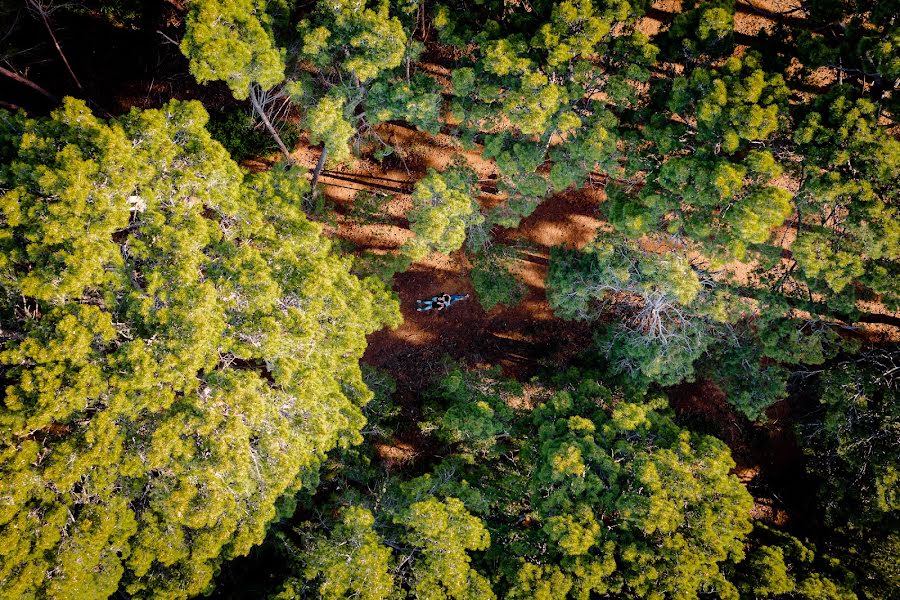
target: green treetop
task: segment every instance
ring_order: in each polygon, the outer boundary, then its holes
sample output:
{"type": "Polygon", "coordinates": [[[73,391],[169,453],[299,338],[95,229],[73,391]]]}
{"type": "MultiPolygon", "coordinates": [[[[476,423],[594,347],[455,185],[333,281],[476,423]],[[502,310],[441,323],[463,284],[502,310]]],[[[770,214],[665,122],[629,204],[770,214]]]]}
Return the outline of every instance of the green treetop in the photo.
{"type": "Polygon", "coordinates": [[[900,175],[900,142],[878,125],[877,105],[865,99],[855,99],[849,89],[839,88],[816,103],[797,129],[795,140],[808,157],[803,185],[798,196],[803,221],[792,251],[806,284],[829,295],[853,292],[851,283],[859,282],[882,295],[883,302],[891,309],[900,305],[900,288],[897,283],[898,265],[900,258],[900,223],[897,212],[898,191],[896,183],[900,175]]]}
{"type": "Polygon", "coordinates": [[[779,128],[780,105],[786,101],[788,91],[781,74],[768,74],[761,68],[759,55],[749,53],[740,58],[736,57],[729,58],[721,69],[698,68],[687,77],[679,77],[673,80],[669,107],[672,112],[683,117],[692,116],[696,121],[697,142],[720,144],[723,152],[732,153],[748,142],[767,140],[779,128]]]}
{"type": "Polygon", "coordinates": [[[189,59],[191,72],[200,83],[219,80],[224,81],[236,99],[244,99],[248,97],[251,84],[256,83],[266,90],[282,82],[284,78],[284,51],[277,47],[273,39],[270,24],[271,20],[266,13],[267,0],[190,0],[186,20],[186,32],[181,44],[181,50],[189,59]]]}
{"type": "Polygon", "coordinates": [[[898,105],[897,93],[888,93],[897,89],[897,82],[900,77],[900,26],[896,17],[900,9],[898,0],[886,0],[872,4],[859,0],[811,0],[805,7],[807,27],[799,28],[794,37],[795,51],[807,74],[821,67],[833,69],[840,80],[853,85],[860,94],[889,108],[889,112],[896,116],[898,105]]]}
{"type": "Polygon", "coordinates": [[[82,102],[69,99],[47,119],[3,113],[2,155],[12,159],[0,169],[0,309],[5,325],[1,361],[5,386],[0,414],[0,495],[11,499],[0,512],[0,596],[106,597],[119,590],[137,597],[184,598],[206,591],[221,559],[242,555],[261,542],[283,496],[315,483],[318,464],[331,447],[357,442],[364,419],[360,408],[371,396],[357,367],[368,332],[399,321],[396,302],[380,284],[350,276],[347,263],[331,254],[318,226],[306,220],[297,201],[304,181],[286,170],[246,178],[204,128],[208,116],[198,102],[171,102],[159,110],[135,111],[108,123],[94,117],[82,102]]]}
{"type": "Polygon", "coordinates": [[[897,402],[897,354],[888,350],[872,350],[855,361],[840,363],[822,375],[819,384],[822,410],[800,425],[800,432],[811,460],[809,467],[811,473],[821,480],[822,489],[820,495],[827,523],[840,528],[857,529],[900,517],[900,449],[897,444],[897,435],[900,430],[900,407],[897,402]]]}
{"type": "Polygon", "coordinates": [[[441,482],[452,476],[481,495],[471,498],[471,506],[479,507],[478,497],[489,504],[482,509],[491,532],[491,546],[483,559],[489,570],[497,574],[496,589],[513,598],[585,598],[606,594],[645,598],[675,596],[695,599],[702,590],[729,588],[719,566],[743,555],[743,537],[749,532],[751,497],[729,471],[734,466],[727,447],[716,439],[679,429],[665,411],[666,400],[634,401],[621,398],[582,374],[570,372],[555,385],[545,385],[531,397],[546,398],[530,415],[520,410],[510,423],[509,408],[500,406],[518,391],[496,378],[454,373],[441,387],[447,419],[437,419],[442,431],[455,431],[452,439],[483,440],[491,433],[493,450],[473,460],[464,457],[434,476],[441,482]],[[494,426],[488,426],[489,416],[460,420],[461,412],[475,413],[474,400],[494,408],[494,426]]]}
{"type": "Polygon", "coordinates": [[[474,183],[475,173],[465,168],[453,168],[441,173],[430,170],[427,176],[417,182],[412,197],[414,207],[409,216],[411,230],[415,233],[415,237],[404,245],[402,252],[415,261],[434,251],[449,253],[458,250],[465,242],[467,229],[478,225],[484,220],[478,204],[474,199],[477,189],[474,183]]]}
{"type": "Polygon", "coordinates": [[[636,194],[626,192],[624,186],[614,185],[609,188],[610,201],[605,208],[609,219],[616,229],[633,238],[654,232],[664,225],[666,231],[701,247],[707,255],[722,261],[733,258],[744,260],[750,258],[769,241],[773,230],[782,224],[792,211],[792,198],[789,192],[772,184],[772,180],[781,175],[782,169],[769,151],[751,151],[739,162],[704,152],[673,157],[661,164],[648,183],[636,194]]]}
{"type": "Polygon", "coordinates": [[[417,8],[416,4],[341,0],[337,2],[318,2],[310,15],[299,22],[300,48],[297,57],[299,73],[287,86],[292,97],[307,113],[308,127],[322,130],[314,137],[324,142],[329,161],[338,162],[349,158],[348,137],[366,135],[382,144],[381,156],[393,151],[372,128],[390,119],[398,119],[435,132],[439,127],[440,97],[437,86],[431,78],[414,71],[412,63],[422,48],[411,40],[408,18],[417,8]],[[330,125],[323,125],[319,119],[325,113],[330,125]]]}
{"type": "Polygon", "coordinates": [[[580,251],[553,248],[548,277],[548,299],[556,314],[568,319],[596,319],[605,311],[612,311],[619,316],[619,322],[609,329],[603,343],[612,371],[626,374],[638,382],[670,385],[693,376],[693,364],[713,341],[716,321],[727,321],[728,316],[723,313],[722,298],[712,290],[712,283],[708,276],[693,268],[686,256],[673,252],[658,254],[642,251],[633,244],[599,240],[580,251]]]}
{"type": "Polygon", "coordinates": [[[399,19],[390,15],[391,3],[382,0],[370,8],[367,3],[351,0],[339,0],[335,2],[318,2],[312,18],[302,20],[298,27],[302,43],[300,58],[310,61],[320,69],[339,69],[362,85],[376,78],[384,71],[388,71],[400,65],[404,55],[407,38],[402,24],[399,19]]]}
{"type": "Polygon", "coordinates": [[[562,562],[585,572],[576,586],[588,586],[598,593],[620,590],[625,593],[650,598],[671,594],[694,598],[700,589],[725,585],[718,563],[743,554],[741,539],[750,530],[749,511],[752,502],[748,493],[729,472],[733,465],[728,449],[720,440],[679,430],[667,416],[657,412],[666,402],[618,403],[609,414],[596,406],[607,392],[587,385],[573,394],[560,393],[536,412],[534,420],[539,432],[538,467],[530,487],[547,535],[559,545],[553,550],[563,555],[562,562]],[[616,568],[617,574],[605,582],[601,572],[616,568]],[[603,526],[609,519],[618,525],[611,529],[603,526]]]}
{"type": "Polygon", "coordinates": [[[766,598],[797,598],[805,600],[857,600],[858,596],[853,592],[852,577],[836,558],[817,551],[815,547],[805,543],[791,535],[758,522],[748,540],[748,549],[746,559],[732,567],[735,584],[743,597],[766,598]]]}
{"type": "Polygon", "coordinates": [[[422,496],[395,490],[398,494],[390,497],[376,517],[371,510],[354,505],[340,509],[340,519],[327,534],[297,530],[306,537],[303,547],[295,547],[304,565],[303,576],[309,583],[289,578],[277,597],[286,600],[303,596],[298,591],[311,584],[317,597],[332,599],[352,597],[370,600],[384,600],[388,598],[416,598],[424,600],[477,600],[495,598],[488,580],[471,566],[469,552],[487,549],[491,538],[482,521],[469,513],[462,501],[453,497],[440,499],[432,495],[422,496]]]}
{"type": "MultiPolygon", "coordinates": [[[[380,600],[388,598],[394,587],[395,579],[390,573],[392,550],[384,545],[373,527],[374,518],[371,512],[362,507],[350,506],[342,512],[341,519],[331,531],[329,537],[316,537],[305,553],[307,557],[305,571],[306,578],[312,580],[319,579],[318,593],[322,599],[340,599],[353,595],[363,600],[380,600]]],[[[288,590],[283,590],[282,596],[289,597],[288,590]]]]}
{"type": "Polygon", "coordinates": [[[637,243],[607,235],[580,250],[552,249],[547,284],[549,302],[557,315],[569,319],[602,321],[604,317],[615,316],[611,325],[599,325],[595,348],[611,375],[621,375],[629,385],[641,390],[652,384],[668,386],[700,376],[712,378],[726,390],[730,402],[750,419],[762,419],[767,406],[786,395],[787,371],[780,365],[821,364],[838,350],[838,337],[829,327],[810,320],[791,317],[788,305],[764,296],[762,308],[710,273],[700,260],[690,261],[685,253],[674,248],[661,252],[644,251],[637,243]],[[704,356],[717,358],[704,366],[698,360],[704,356]]]}
{"type": "Polygon", "coordinates": [[[625,109],[636,101],[639,83],[647,81],[656,50],[645,37],[633,29],[640,12],[624,2],[596,3],[568,0],[563,2],[534,4],[531,11],[509,11],[500,3],[486,3],[482,10],[474,11],[451,5],[438,7],[434,22],[442,40],[460,47],[461,62],[452,74],[451,116],[464,142],[482,141],[485,157],[495,159],[501,175],[500,188],[510,198],[489,216],[491,224],[513,227],[534,210],[550,189],[561,190],[572,185],[583,185],[593,170],[618,171],[618,158],[615,111],[625,109]],[[549,160],[553,166],[550,174],[541,169],[549,160]],[[623,35],[611,35],[614,28],[623,35]]]}

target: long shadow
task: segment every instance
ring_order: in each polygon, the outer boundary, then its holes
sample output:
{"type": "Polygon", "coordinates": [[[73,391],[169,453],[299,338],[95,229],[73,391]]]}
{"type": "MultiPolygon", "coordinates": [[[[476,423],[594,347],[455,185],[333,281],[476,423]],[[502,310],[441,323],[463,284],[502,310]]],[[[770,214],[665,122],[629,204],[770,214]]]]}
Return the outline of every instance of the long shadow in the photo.
{"type": "MultiPolygon", "coordinates": [[[[774,24],[780,24],[789,26],[799,29],[812,29],[808,20],[792,14],[774,13],[761,8],[757,8],[743,3],[735,3],[735,10],[736,16],[743,15],[758,17],[762,17],[769,20],[774,24]]],[[[664,10],[658,7],[649,7],[645,12],[646,17],[652,18],[666,25],[670,25],[674,19],[680,12],[664,10]]],[[[743,36],[752,40],[754,36],[743,36]]]]}
{"type": "Polygon", "coordinates": [[[412,184],[401,186],[387,184],[377,178],[370,179],[366,176],[361,174],[349,174],[334,172],[322,172],[321,177],[324,183],[332,184],[324,180],[331,179],[354,184],[361,187],[351,189],[363,190],[368,189],[373,189],[401,194],[408,194],[412,192],[412,184]]]}

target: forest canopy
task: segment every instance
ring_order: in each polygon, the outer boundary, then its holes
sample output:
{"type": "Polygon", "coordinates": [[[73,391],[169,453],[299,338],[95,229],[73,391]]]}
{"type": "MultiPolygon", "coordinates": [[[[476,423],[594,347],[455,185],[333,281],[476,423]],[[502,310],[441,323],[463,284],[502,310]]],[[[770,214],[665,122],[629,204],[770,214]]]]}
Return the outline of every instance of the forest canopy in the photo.
{"type": "Polygon", "coordinates": [[[0,0],[0,563],[0,598],[398,598],[891,600],[900,596],[900,312],[900,2],[849,0],[478,0],[182,0],[169,2],[0,0]]]}
{"type": "Polygon", "coordinates": [[[29,119],[3,113],[2,218],[4,225],[0,248],[4,350],[0,353],[5,391],[0,417],[3,430],[0,532],[3,548],[0,585],[3,597],[107,597],[119,589],[136,596],[187,597],[207,591],[219,560],[243,554],[263,540],[267,524],[288,507],[290,493],[315,485],[319,463],[332,447],[358,442],[364,419],[360,409],[371,397],[357,364],[367,333],[399,321],[396,303],[380,283],[351,276],[347,262],[332,254],[319,226],[307,220],[295,201],[306,185],[301,178],[279,171],[246,177],[204,128],[208,116],[200,104],[173,101],[159,110],[135,111],[107,123],[93,116],[82,101],[69,99],[48,118],[29,119]]]}

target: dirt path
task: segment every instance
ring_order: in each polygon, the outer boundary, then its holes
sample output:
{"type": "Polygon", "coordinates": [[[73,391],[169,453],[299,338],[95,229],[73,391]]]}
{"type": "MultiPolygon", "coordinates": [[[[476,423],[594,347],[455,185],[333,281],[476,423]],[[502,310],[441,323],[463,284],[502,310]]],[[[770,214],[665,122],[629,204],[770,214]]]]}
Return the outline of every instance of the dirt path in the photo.
{"type": "MultiPolygon", "coordinates": [[[[530,244],[515,267],[527,290],[524,299],[514,307],[498,306],[487,312],[479,304],[469,276],[471,266],[460,251],[452,256],[434,255],[394,278],[394,288],[400,298],[404,324],[395,330],[384,330],[371,335],[364,359],[368,364],[386,369],[396,378],[401,389],[414,394],[422,389],[439,367],[441,357],[447,355],[468,365],[500,365],[506,375],[524,380],[533,375],[542,367],[553,364],[583,348],[590,341],[590,327],[583,323],[566,322],[555,317],[546,299],[544,284],[548,265],[550,246],[561,244],[582,245],[593,237],[601,223],[592,214],[596,207],[595,203],[561,195],[544,202],[517,230],[500,232],[502,241],[524,241],[530,244]],[[473,294],[470,299],[457,303],[445,312],[416,312],[415,301],[443,293],[473,294]]],[[[365,239],[359,232],[348,227],[340,230],[358,245],[365,239]]],[[[384,248],[384,236],[373,236],[373,247],[384,248]]]]}

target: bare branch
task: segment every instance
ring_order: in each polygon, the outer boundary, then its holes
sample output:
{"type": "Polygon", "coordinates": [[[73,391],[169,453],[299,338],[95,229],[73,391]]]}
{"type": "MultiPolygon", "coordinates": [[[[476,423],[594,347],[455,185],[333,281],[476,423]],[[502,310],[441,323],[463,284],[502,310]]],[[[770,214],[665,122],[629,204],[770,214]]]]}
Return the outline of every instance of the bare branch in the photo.
{"type": "Polygon", "coordinates": [[[45,89],[32,81],[10,70],[0,66],[0,74],[1,74],[27,86],[38,92],[54,102],[58,102],[57,98],[45,89]]]}
{"type": "Polygon", "coordinates": [[[49,15],[55,10],[52,1],[45,3],[41,0],[26,0],[29,7],[33,12],[41,18],[59,54],[76,85],[81,90],[83,87],[75,74],[64,53],[56,37],[52,27],[49,21],[49,15]]]}
{"type": "Polygon", "coordinates": [[[267,129],[273,137],[289,164],[293,165],[295,161],[275,128],[272,124],[267,115],[262,102],[266,97],[266,92],[254,83],[250,87],[250,96],[251,103],[267,129]]]}

